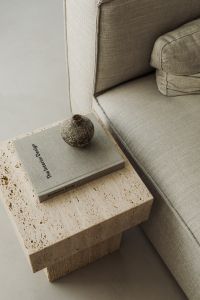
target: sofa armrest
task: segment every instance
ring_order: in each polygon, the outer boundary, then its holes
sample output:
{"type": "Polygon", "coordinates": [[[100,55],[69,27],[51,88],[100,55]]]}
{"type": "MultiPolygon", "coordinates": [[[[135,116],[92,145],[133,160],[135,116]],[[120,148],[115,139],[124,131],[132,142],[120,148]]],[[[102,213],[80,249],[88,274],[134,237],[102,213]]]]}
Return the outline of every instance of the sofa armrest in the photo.
{"type": "Polygon", "coordinates": [[[71,104],[73,112],[89,112],[91,108],[92,99],[94,91],[94,81],[96,53],[96,44],[97,26],[99,10],[97,0],[65,0],[65,10],[66,32],[66,45],[69,81],[69,91],[71,104]]]}
{"type": "Polygon", "coordinates": [[[68,60],[70,97],[73,111],[80,112],[87,112],[91,110],[93,96],[101,93],[108,89],[126,81],[145,74],[151,71],[150,62],[151,54],[155,40],[162,34],[167,32],[199,16],[200,10],[200,0],[172,0],[168,1],[164,0],[65,0],[67,46],[68,60]]]}

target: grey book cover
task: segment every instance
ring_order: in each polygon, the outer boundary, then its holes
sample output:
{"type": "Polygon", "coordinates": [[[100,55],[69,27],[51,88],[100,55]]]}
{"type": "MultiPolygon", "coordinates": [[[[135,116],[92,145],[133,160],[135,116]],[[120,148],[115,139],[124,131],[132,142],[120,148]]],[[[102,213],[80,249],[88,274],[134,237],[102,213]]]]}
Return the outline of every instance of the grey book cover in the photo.
{"type": "Polygon", "coordinates": [[[60,132],[60,125],[58,125],[15,141],[15,147],[22,163],[27,173],[40,200],[43,201],[55,195],[60,192],[67,190],[96,178],[100,176],[105,175],[124,166],[124,159],[118,151],[112,140],[107,134],[93,114],[87,115],[93,122],[95,129],[95,133],[90,145],[84,148],[77,148],[69,146],[62,138],[60,132]]]}

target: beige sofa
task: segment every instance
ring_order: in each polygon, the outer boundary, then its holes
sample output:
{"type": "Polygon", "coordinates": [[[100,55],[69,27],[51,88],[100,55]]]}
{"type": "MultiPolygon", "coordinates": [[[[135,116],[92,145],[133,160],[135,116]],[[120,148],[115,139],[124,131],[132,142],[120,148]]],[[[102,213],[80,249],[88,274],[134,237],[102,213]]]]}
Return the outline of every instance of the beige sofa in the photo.
{"type": "Polygon", "coordinates": [[[150,220],[143,227],[146,234],[190,300],[200,300],[200,95],[174,97],[168,98],[160,94],[157,89],[154,73],[150,66],[150,58],[155,40],[161,35],[179,26],[200,16],[200,0],[194,0],[67,0],[65,4],[66,12],[66,29],[70,95],[73,111],[86,113],[92,109],[96,111],[124,148],[153,193],[155,197],[155,202],[150,220]]]}

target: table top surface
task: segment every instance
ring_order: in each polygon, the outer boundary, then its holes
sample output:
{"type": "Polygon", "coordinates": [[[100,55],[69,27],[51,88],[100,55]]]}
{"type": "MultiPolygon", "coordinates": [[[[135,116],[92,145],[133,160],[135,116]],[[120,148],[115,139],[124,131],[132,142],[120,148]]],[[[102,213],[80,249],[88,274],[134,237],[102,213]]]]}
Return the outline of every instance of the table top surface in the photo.
{"type": "MultiPolygon", "coordinates": [[[[72,190],[56,196],[42,203],[40,203],[31,183],[18,157],[12,141],[6,141],[1,144],[0,149],[0,190],[2,194],[1,198],[17,230],[18,236],[27,255],[32,256],[48,248],[55,244],[59,245],[62,241],[70,238],[97,226],[103,224],[107,221],[114,219],[115,216],[122,216],[145,204],[150,204],[153,200],[152,196],[129,162],[125,157],[125,167],[108,175],[99,178],[72,190]]],[[[41,269],[43,265],[36,267],[34,271],[41,269]]],[[[40,257],[40,261],[45,258],[40,257]]]]}

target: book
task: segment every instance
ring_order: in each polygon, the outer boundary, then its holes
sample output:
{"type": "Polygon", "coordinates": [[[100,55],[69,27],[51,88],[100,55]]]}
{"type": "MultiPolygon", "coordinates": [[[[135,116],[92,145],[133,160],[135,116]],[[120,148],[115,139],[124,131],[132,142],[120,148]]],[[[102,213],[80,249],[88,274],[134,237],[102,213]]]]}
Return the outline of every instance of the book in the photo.
{"type": "Polygon", "coordinates": [[[97,178],[124,167],[124,159],[117,149],[114,143],[93,114],[89,114],[88,116],[93,122],[95,129],[95,134],[90,144],[84,148],[77,148],[69,146],[61,137],[61,125],[56,125],[52,127],[22,138],[15,140],[14,145],[25,170],[28,175],[37,194],[41,202],[60,193],[97,178]]]}

